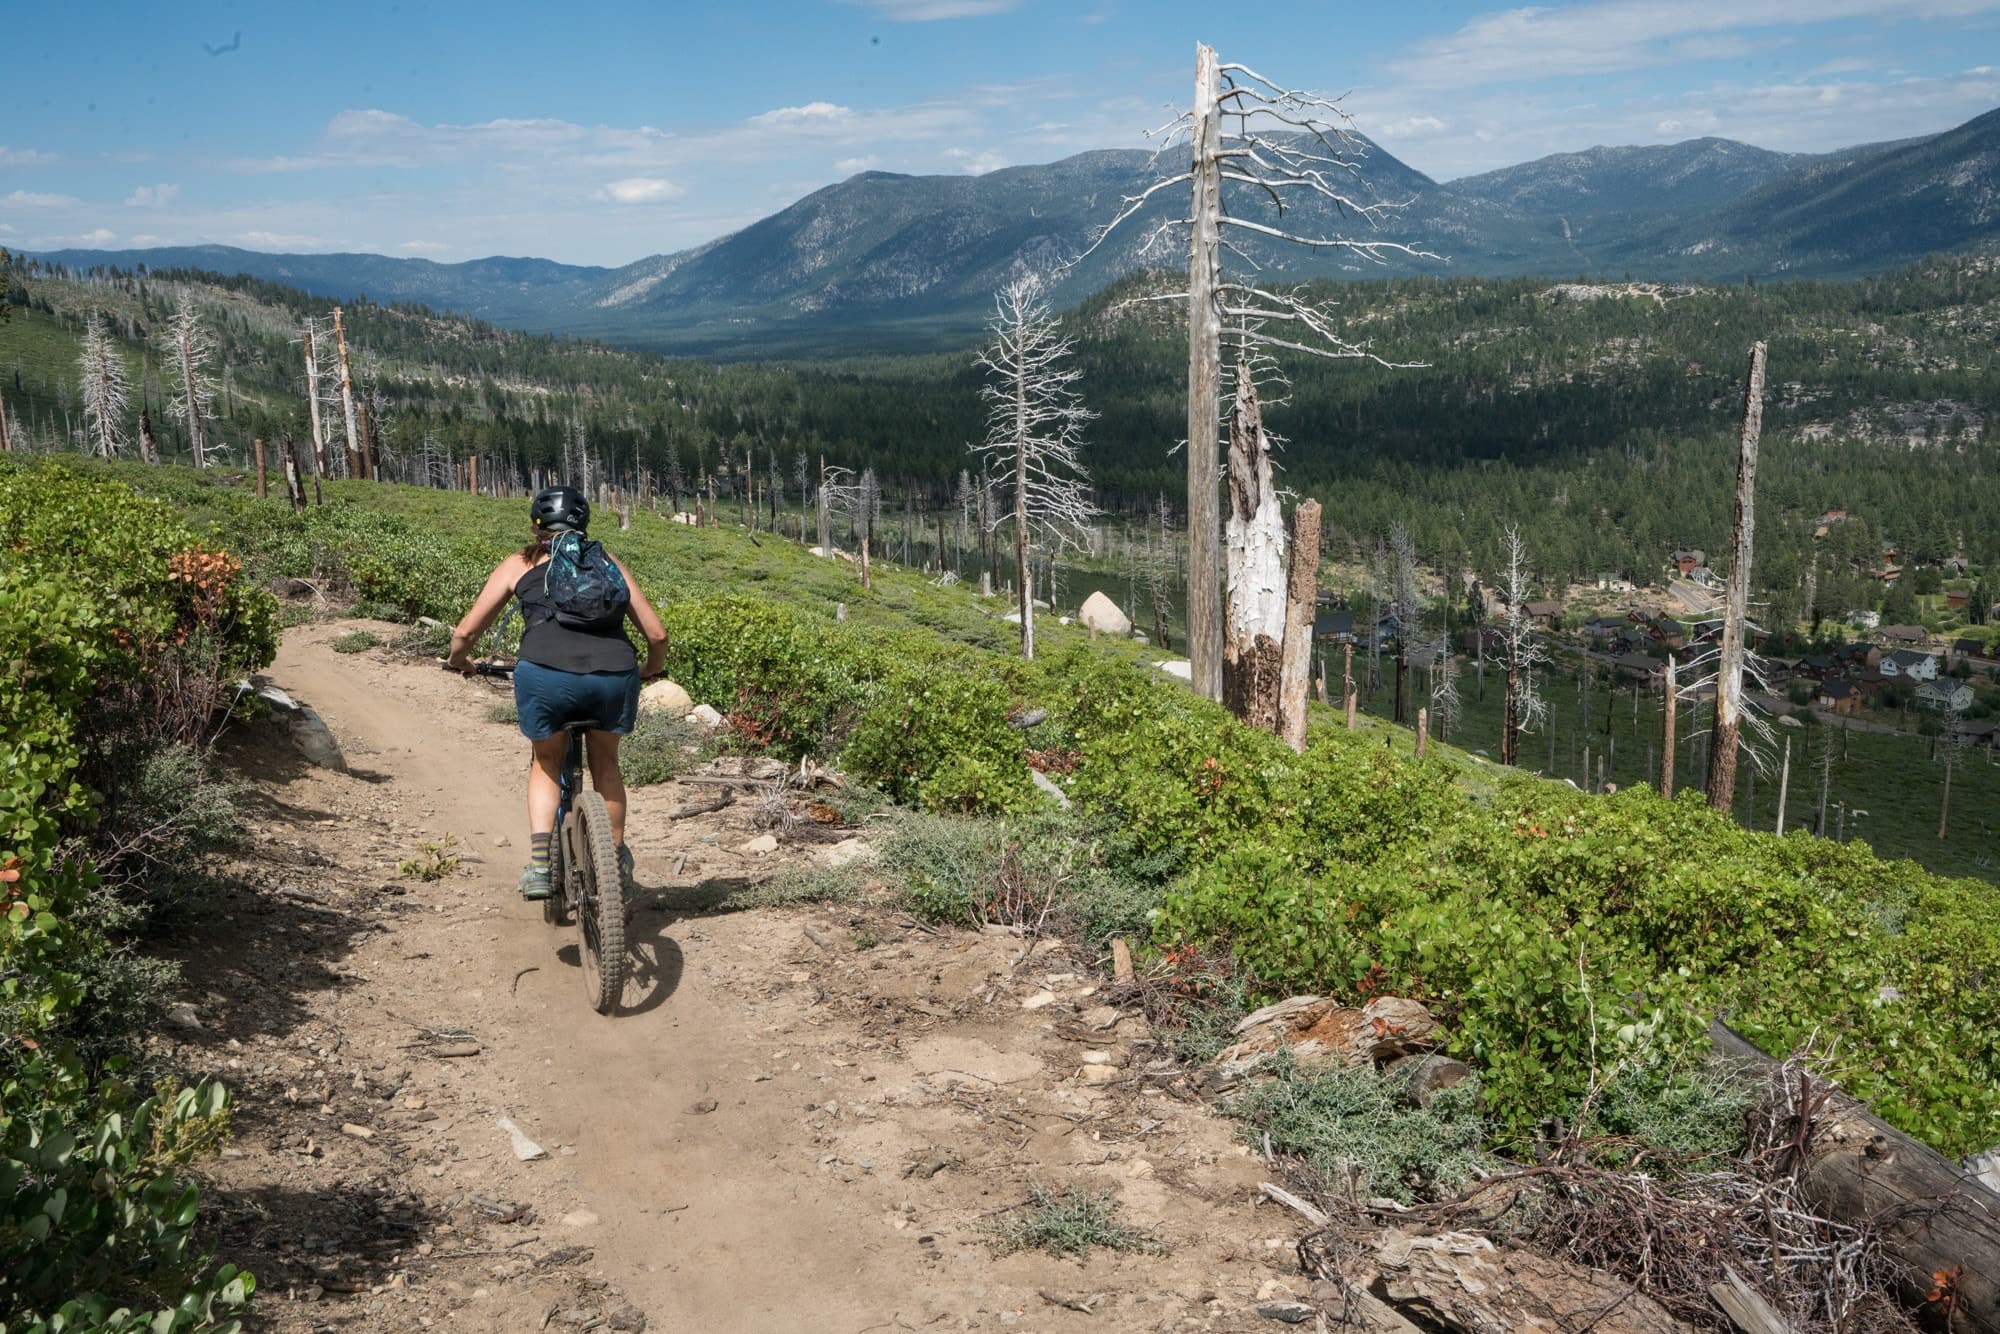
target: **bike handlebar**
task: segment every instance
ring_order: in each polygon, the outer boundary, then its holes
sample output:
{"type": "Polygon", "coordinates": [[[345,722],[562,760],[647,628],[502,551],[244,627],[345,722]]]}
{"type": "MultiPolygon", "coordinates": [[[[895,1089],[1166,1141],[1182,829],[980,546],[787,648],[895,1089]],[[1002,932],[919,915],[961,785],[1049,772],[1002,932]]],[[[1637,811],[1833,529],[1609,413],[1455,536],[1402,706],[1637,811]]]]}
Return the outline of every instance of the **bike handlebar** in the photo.
{"type": "MultiPolygon", "coordinates": [[[[503,677],[511,677],[515,667],[511,664],[487,663],[483,662],[474,664],[471,674],[482,676],[503,677]]],[[[458,668],[453,667],[447,659],[438,659],[439,666],[444,670],[457,672],[458,668]]]]}

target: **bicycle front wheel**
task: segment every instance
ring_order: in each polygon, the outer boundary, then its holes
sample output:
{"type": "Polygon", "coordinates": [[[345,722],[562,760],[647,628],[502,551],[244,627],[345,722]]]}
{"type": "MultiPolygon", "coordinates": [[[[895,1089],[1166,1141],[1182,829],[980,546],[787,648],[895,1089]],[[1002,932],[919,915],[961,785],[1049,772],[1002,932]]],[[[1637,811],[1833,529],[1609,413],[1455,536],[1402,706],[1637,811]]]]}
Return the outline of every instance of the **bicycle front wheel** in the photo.
{"type": "Polygon", "coordinates": [[[583,973],[593,1006],[599,1013],[611,1014],[621,1001],[628,968],[625,926],[625,903],[616,847],[608,811],[601,796],[593,791],[581,794],[571,815],[577,822],[581,895],[577,915],[582,938],[583,973]]]}

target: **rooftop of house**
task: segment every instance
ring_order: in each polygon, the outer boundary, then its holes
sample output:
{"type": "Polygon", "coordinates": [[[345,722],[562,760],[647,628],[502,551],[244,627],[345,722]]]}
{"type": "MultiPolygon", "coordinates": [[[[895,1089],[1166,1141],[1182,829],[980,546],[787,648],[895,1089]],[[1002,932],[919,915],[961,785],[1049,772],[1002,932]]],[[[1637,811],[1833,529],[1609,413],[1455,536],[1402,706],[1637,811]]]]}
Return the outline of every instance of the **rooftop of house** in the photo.
{"type": "Polygon", "coordinates": [[[1935,659],[1932,654],[1915,650],[1901,649],[1888,655],[1888,660],[1894,663],[1900,668],[1912,667],[1935,659]]]}
{"type": "Polygon", "coordinates": [[[1913,643],[1925,642],[1929,638],[1929,634],[1923,627],[1914,625],[1890,625],[1878,627],[1877,633],[1883,638],[1913,643]]]}
{"type": "Polygon", "coordinates": [[[1837,700],[1849,697],[1857,692],[1859,687],[1856,683],[1845,680],[1831,680],[1823,683],[1820,694],[1830,699],[1837,700]]]}

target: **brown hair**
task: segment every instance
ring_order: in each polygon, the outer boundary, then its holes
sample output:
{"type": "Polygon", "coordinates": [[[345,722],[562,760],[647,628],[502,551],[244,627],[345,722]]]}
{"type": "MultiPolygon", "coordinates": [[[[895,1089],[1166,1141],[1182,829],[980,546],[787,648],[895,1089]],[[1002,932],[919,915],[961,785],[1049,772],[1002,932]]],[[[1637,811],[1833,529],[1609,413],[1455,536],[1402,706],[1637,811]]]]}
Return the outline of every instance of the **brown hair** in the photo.
{"type": "Polygon", "coordinates": [[[548,548],[547,536],[538,534],[523,546],[520,552],[521,558],[532,564],[538,563],[542,556],[546,555],[548,548]]]}

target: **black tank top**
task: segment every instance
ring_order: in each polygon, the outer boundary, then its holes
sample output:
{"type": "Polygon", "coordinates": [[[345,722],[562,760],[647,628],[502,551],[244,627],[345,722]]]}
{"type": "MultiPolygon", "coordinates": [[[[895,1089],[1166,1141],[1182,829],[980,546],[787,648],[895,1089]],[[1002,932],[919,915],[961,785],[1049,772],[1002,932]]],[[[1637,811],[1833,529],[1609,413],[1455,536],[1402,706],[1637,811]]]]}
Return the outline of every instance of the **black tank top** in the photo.
{"type": "Polygon", "coordinates": [[[521,576],[514,589],[525,624],[519,652],[520,659],[550,669],[573,673],[616,673],[634,670],[637,666],[636,652],[624,633],[623,622],[602,631],[584,631],[559,624],[546,589],[548,561],[544,560],[521,576]]]}

